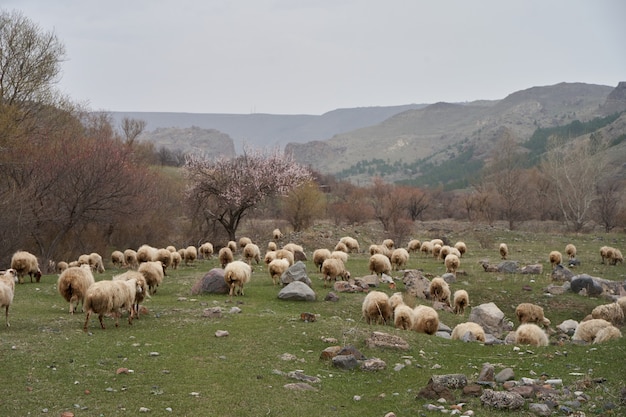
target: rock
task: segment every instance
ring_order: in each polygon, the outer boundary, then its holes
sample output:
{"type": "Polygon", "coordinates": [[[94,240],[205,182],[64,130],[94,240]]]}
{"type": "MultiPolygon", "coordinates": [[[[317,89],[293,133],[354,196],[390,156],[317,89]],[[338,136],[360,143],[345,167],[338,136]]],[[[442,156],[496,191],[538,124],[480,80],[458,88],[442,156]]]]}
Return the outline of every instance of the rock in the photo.
{"type": "Polygon", "coordinates": [[[300,282],[305,284],[311,288],[312,283],[306,272],[306,265],[301,261],[297,261],[286,270],[280,277],[280,281],[283,286],[287,285],[293,282],[300,282]]]}
{"type": "Polygon", "coordinates": [[[229,310],[229,314],[237,314],[242,312],[241,308],[234,306],[229,310]]]}
{"type": "Polygon", "coordinates": [[[300,382],[298,383],[293,383],[287,384],[283,386],[285,389],[299,391],[317,391],[318,389],[306,383],[300,382]]]}
{"type": "Polygon", "coordinates": [[[339,297],[334,292],[330,292],[325,296],[324,301],[336,302],[339,301],[339,297]]]}
{"type": "Polygon", "coordinates": [[[473,307],[468,320],[479,324],[483,327],[484,331],[495,336],[501,335],[505,331],[512,329],[509,323],[505,321],[504,313],[497,307],[495,303],[491,302],[473,307]]]}
{"type": "Polygon", "coordinates": [[[453,311],[451,307],[447,304],[442,302],[437,301],[433,301],[432,306],[433,309],[440,311],[446,311],[452,313],[453,311]]]}
{"type": "Polygon", "coordinates": [[[300,314],[300,319],[305,322],[315,322],[317,317],[316,316],[315,314],[307,312],[304,312],[300,314]]]}
{"type": "Polygon", "coordinates": [[[364,288],[360,286],[347,281],[336,281],[333,285],[333,290],[340,293],[348,293],[365,292],[364,288]]]}
{"type": "Polygon", "coordinates": [[[534,264],[532,265],[527,265],[523,267],[520,271],[521,275],[522,274],[541,275],[543,271],[543,265],[541,264],[534,264]]]}
{"type": "Polygon", "coordinates": [[[570,288],[572,292],[579,294],[584,290],[587,296],[599,296],[603,291],[603,286],[592,277],[586,274],[580,274],[572,277],[570,284],[570,288]]]}
{"type": "Polygon", "coordinates": [[[338,355],[352,355],[358,360],[365,360],[366,358],[357,348],[351,345],[347,345],[347,346],[342,347],[337,354],[338,355]]]}
{"type": "Polygon", "coordinates": [[[511,388],[510,392],[514,392],[515,393],[521,397],[526,398],[530,398],[534,397],[535,387],[534,385],[519,385],[521,386],[516,386],[512,388],[511,388]]]}
{"type": "Polygon", "coordinates": [[[320,383],[321,379],[317,377],[305,375],[303,372],[299,371],[289,371],[286,376],[291,379],[294,379],[308,383],[320,383]]]}
{"type": "Polygon", "coordinates": [[[300,281],[293,281],[280,290],[278,294],[278,298],[282,300],[297,301],[314,301],[316,297],[315,293],[310,286],[300,281]]]}
{"type": "Polygon", "coordinates": [[[497,345],[505,343],[500,339],[489,333],[486,333],[485,336],[485,340],[484,344],[487,345],[497,345]]]}
{"type": "Polygon", "coordinates": [[[203,311],[202,315],[203,317],[214,318],[221,318],[222,316],[222,311],[221,307],[213,307],[209,308],[205,308],[203,311]]]}
{"type": "Polygon", "coordinates": [[[512,368],[505,368],[497,374],[495,376],[495,381],[499,383],[503,383],[507,381],[511,380],[515,378],[515,374],[512,368]]]}
{"type": "Polygon", "coordinates": [[[366,275],[366,276],[355,278],[355,285],[357,285],[363,288],[365,286],[369,288],[372,288],[379,287],[380,283],[380,279],[378,275],[366,275]]]}
{"type": "Polygon", "coordinates": [[[305,253],[299,250],[295,250],[294,253],[294,261],[298,262],[302,262],[307,261],[307,257],[305,253]]]}
{"type": "Polygon", "coordinates": [[[555,282],[567,282],[571,281],[571,280],[574,275],[570,270],[563,266],[564,265],[558,264],[552,271],[551,276],[551,280],[555,282]]]}
{"type": "Polygon", "coordinates": [[[552,284],[550,285],[544,289],[544,292],[554,295],[561,295],[565,293],[565,292],[569,289],[564,286],[560,285],[554,285],[552,284]]]}
{"type": "Polygon", "coordinates": [[[521,408],[524,406],[525,402],[521,395],[514,392],[498,391],[494,391],[490,389],[486,389],[480,398],[482,405],[501,410],[516,410],[521,408]]]}
{"type": "Polygon", "coordinates": [[[404,283],[406,292],[410,295],[419,298],[424,299],[428,298],[429,294],[428,289],[429,291],[430,281],[426,278],[425,278],[419,270],[406,270],[402,279],[403,283],[404,283]]]}
{"type": "Polygon", "coordinates": [[[191,295],[207,294],[205,293],[214,294],[228,294],[230,289],[224,280],[224,270],[220,268],[213,268],[191,287],[191,295]]]}
{"type": "Polygon", "coordinates": [[[464,387],[462,391],[464,396],[478,397],[482,395],[483,388],[479,385],[477,384],[472,384],[464,387]]]}
{"type": "Polygon", "coordinates": [[[404,350],[408,350],[409,346],[408,342],[398,336],[393,335],[381,332],[373,332],[369,338],[365,342],[366,346],[371,348],[375,347],[380,348],[388,348],[404,350]]]}
{"type": "Polygon", "coordinates": [[[581,264],[580,260],[579,260],[575,258],[568,260],[568,267],[573,268],[580,266],[581,264]]]}
{"type": "Polygon", "coordinates": [[[508,273],[518,273],[520,272],[519,268],[518,263],[517,261],[504,261],[498,264],[498,270],[499,272],[508,273]]]}
{"type": "Polygon", "coordinates": [[[454,396],[450,390],[443,385],[429,382],[427,386],[419,391],[416,398],[421,398],[433,400],[438,400],[443,397],[446,401],[453,403],[456,401],[454,396]]]}
{"type": "Polygon", "coordinates": [[[557,330],[561,331],[561,332],[571,336],[573,335],[578,325],[578,322],[572,319],[568,319],[556,326],[557,330]]]}
{"type": "Polygon", "coordinates": [[[552,412],[550,408],[545,404],[537,403],[530,403],[528,407],[530,412],[531,412],[536,415],[544,417],[550,416],[552,412]]]}
{"type": "Polygon", "coordinates": [[[450,273],[445,273],[440,277],[443,278],[448,284],[455,283],[456,281],[456,277],[454,274],[450,273]]]}
{"type": "Polygon", "coordinates": [[[217,330],[215,333],[215,337],[225,337],[229,335],[229,332],[225,330],[217,330]]]}
{"type": "Polygon", "coordinates": [[[438,330],[435,334],[436,336],[441,337],[445,339],[451,339],[451,333],[444,331],[438,330]]]}
{"type": "Polygon", "coordinates": [[[434,375],[430,377],[429,383],[438,384],[442,385],[450,389],[457,389],[465,387],[467,384],[467,377],[463,374],[448,374],[444,375],[434,375]]]}
{"type": "Polygon", "coordinates": [[[479,382],[493,382],[495,379],[495,370],[494,366],[488,363],[484,363],[482,368],[477,380],[479,382]]]}
{"type": "Polygon", "coordinates": [[[342,369],[348,370],[356,368],[359,364],[356,358],[352,355],[338,355],[332,358],[332,364],[336,367],[342,369]]]}
{"type": "Polygon", "coordinates": [[[361,369],[365,371],[377,371],[386,369],[386,363],[382,360],[378,358],[371,358],[364,361],[361,366],[361,369]]]}
{"type": "Polygon", "coordinates": [[[320,355],[320,359],[331,359],[336,356],[341,351],[342,347],[340,346],[331,346],[326,348],[322,351],[320,355]]]}

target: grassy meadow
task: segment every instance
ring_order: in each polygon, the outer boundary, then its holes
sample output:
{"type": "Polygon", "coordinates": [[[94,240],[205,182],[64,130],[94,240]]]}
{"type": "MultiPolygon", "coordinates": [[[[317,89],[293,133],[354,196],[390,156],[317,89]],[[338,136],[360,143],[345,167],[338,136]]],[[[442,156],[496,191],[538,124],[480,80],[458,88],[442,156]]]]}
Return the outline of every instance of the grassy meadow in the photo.
{"type": "MultiPolygon", "coordinates": [[[[383,416],[390,411],[399,416],[437,415],[442,413],[423,409],[427,401],[415,396],[434,374],[463,373],[473,382],[486,361],[495,365],[496,371],[512,366],[517,378],[545,376],[562,378],[565,386],[584,391],[591,398],[578,408],[589,415],[626,415],[626,405],[620,402],[620,390],[626,386],[626,338],[599,345],[552,344],[548,347],[515,349],[511,346],[484,346],[394,329],[390,326],[369,326],[360,318],[363,293],[339,294],[339,302],[322,301],[330,289],[324,289],[318,272],[309,259],[306,266],[318,299],[310,303],[281,301],[264,265],[255,266],[252,280],[244,294],[229,303],[226,295],[190,296],[190,287],[212,268],[220,266],[215,258],[170,271],[156,294],[144,304],[148,312],[129,326],[124,316],[116,329],[111,318],[105,319],[106,330],[100,329],[97,317],[91,317],[88,332],[83,332],[84,314],[68,315],[68,305],[56,291],[57,274],[44,275],[40,283],[18,284],[10,315],[11,327],[0,326],[0,416],[57,416],[68,410],[76,416],[138,415],[143,406],[148,416],[383,416]],[[388,369],[376,372],[336,370],[330,362],[319,359],[321,351],[332,344],[322,339],[335,338],[341,345],[354,345],[368,357],[382,358],[388,369]],[[410,343],[410,350],[402,351],[366,348],[364,341],[374,329],[398,335],[410,343]],[[294,381],[283,374],[295,370],[320,378],[315,391],[289,391],[283,386],[294,381]],[[224,311],[221,318],[202,317],[204,309],[219,306],[224,311]],[[319,315],[315,322],[300,321],[302,311],[319,315]],[[229,331],[228,337],[215,337],[217,330],[229,331]],[[228,312],[235,306],[242,310],[238,313],[228,312]]],[[[566,235],[494,230],[447,237],[452,241],[464,240],[470,250],[462,260],[461,269],[465,271],[451,287],[452,291],[464,287],[469,293],[472,306],[493,301],[514,323],[514,309],[521,301],[541,304],[553,326],[568,318],[581,320],[594,306],[608,302],[601,298],[589,298],[570,293],[549,298],[542,290],[550,284],[548,254],[551,249],[563,251],[567,242],[576,244],[581,264],[575,272],[616,280],[626,280],[626,265],[610,266],[600,264],[599,246],[610,245],[626,250],[625,234],[566,235]],[[538,276],[485,273],[477,261],[487,258],[498,263],[497,243],[507,242],[511,259],[524,264],[543,263],[544,273],[538,276]]],[[[408,267],[441,276],[446,270],[442,263],[422,254],[412,254],[408,267]]],[[[353,277],[368,274],[368,253],[352,254],[347,265],[353,277]]],[[[479,417],[504,414],[481,406],[479,398],[462,398],[459,390],[455,397],[479,417]]],[[[451,327],[467,319],[468,310],[463,317],[440,311],[440,321],[451,327]]],[[[98,281],[122,272],[108,265],[107,272],[95,276],[98,281]]],[[[309,257],[319,243],[291,240],[304,246],[309,257]]],[[[395,291],[384,285],[379,288],[389,294],[405,289],[400,280],[395,291]]],[[[357,236],[363,252],[368,247],[367,236],[357,236]]],[[[526,409],[513,415],[534,415],[526,409]]],[[[328,238],[329,249],[338,238],[328,238]]]]}

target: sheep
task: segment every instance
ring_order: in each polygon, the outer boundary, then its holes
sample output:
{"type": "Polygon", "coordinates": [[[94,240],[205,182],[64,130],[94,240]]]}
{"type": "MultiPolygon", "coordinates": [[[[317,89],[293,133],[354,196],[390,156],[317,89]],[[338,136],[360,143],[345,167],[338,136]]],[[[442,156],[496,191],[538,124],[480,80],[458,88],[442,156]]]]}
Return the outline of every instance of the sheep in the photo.
{"type": "Polygon", "coordinates": [[[111,261],[115,268],[122,268],[125,264],[124,256],[123,252],[119,251],[120,250],[116,250],[111,253],[111,261]]]}
{"type": "Polygon", "coordinates": [[[466,290],[461,289],[454,292],[453,299],[453,312],[456,314],[464,314],[465,308],[469,306],[469,296],[466,290]]]}
{"type": "Polygon", "coordinates": [[[230,289],[229,294],[231,300],[233,295],[244,295],[244,285],[250,281],[252,272],[250,265],[242,261],[234,261],[229,263],[228,263],[224,269],[224,280],[230,289]]]}
{"type": "Polygon", "coordinates": [[[374,244],[370,245],[369,250],[370,255],[381,254],[389,258],[391,257],[391,250],[384,245],[379,245],[374,244]]]}
{"type": "Polygon", "coordinates": [[[465,323],[460,323],[453,328],[451,335],[451,340],[475,340],[481,342],[485,343],[485,333],[483,328],[480,324],[473,322],[463,322],[465,323]],[[469,339],[467,339],[467,335],[469,332],[469,339]]]}
{"type": "Polygon", "coordinates": [[[184,259],[183,259],[186,266],[193,263],[197,258],[197,250],[195,246],[190,245],[186,248],[185,249],[185,255],[184,259]]]}
{"type": "Polygon", "coordinates": [[[282,248],[291,252],[295,255],[296,252],[300,252],[304,253],[304,250],[302,246],[294,243],[290,243],[292,242],[285,244],[282,248]]]}
{"type": "Polygon", "coordinates": [[[448,284],[443,278],[439,277],[435,277],[431,282],[429,288],[429,293],[432,300],[441,302],[449,306],[450,306],[450,302],[451,292],[448,284]]]}
{"type": "Polygon", "coordinates": [[[90,259],[89,254],[82,254],[78,257],[77,262],[77,266],[88,265],[89,265],[90,261],[90,259]]]}
{"type": "Polygon", "coordinates": [[[236,253],[237,249],[237,242],[231,240],[227,243],[227,247],[231,250],[233,254],[236,253]]]}
{"type": "Polygon", "coordinates": [[[341,251],[332,251],[330,255],[331,258],[339,259],[345,264],[347,263],[348,259],[348,253],[341,251]]]}
{"type": "Polygon", "coordinates": [[[133,307],[134,313],[136,318],[139,319],[139,307],[141,302],[143,302],[147,294],[149,297],[148,291],[148,287],[147,283],[143,274],[137,271],[128,271],[124,273],[113,277],[113,280],[127,280],[135,279],[137,283],[137,287],[142,289],[140,291],[136,291],[133,307]]]}
{"type": "Polygon", "coordinates": [[[270,264],[272,260],[276,259],[276,251],[274,250],[272,251],[267,251],[264,256],[264,262],[267,266],[268,265],[270,264]]]}
{"type": "Polygon", "coordinates": [[[340,239],[340,242],[344,244],[346,247],[348,252],[351,253],[355,252],[358,253],[360,252],[360,247],[358,241],[354,238],[349,236],[345,236],[340,239]]]}
{"type": "Polygon", "coordinates": [[[243,253],[244,261],[248,263],[249,264],[251,264],[253,259],[255,261],[257,265],[260,263],[260,250],[259,248],[256,244],[252,243],[248,243],[243,249],[243,253]]]}
{"type": "Polygon", "coordinates": [[[382,245],[388,248],[390,251],[394,249],[394,245],[395,245],[394,241],[391,239],[385,239],[384,241],[383,239],[382,245]]]}
{"type": "Polygon", "coordinates": [[[240,237],[238,241],[238,248],[243,250],[247,244],[253,243],[252,242],[252,240],[248,237],[240,237]]]}
{"type": "Polygon", "coordinates": [[[592,320],[583,321],[577,326],[575,331],[572,337],[572,341],[585,342],[589,343],[593,342],[596,337],[598,332],[603,328],[607,327],[612,326],[611,323],[603,319],[590,319],[592,320]]]}
{"type": "Polygon", "coordinates": [[[132,249],[128,249],[124,251],[124,258],[126,265],[133,269],[137,269],[139,265],[139,264],[136,251],[132,249]]]}
{"type": "Polygon", "coordinates": [[[172,255],[173,253],[168,250],[164,248],[159,248],[161,249],[157,249],[156,256],[154,260],[156,261],[160,261],[163,265],[164,275],[168,275],[166,273],[167,268],[171,266],[172,262],[172,255]]]}
{"type": "Polygon", "coordinates": [[[10,268],[16,271],[19,283],[23,283],[23,278],[27,273],[30,277],[31,284],[33,281],[33,275],[35,278],[36,282],[40,282],[42,274],[38,264],[38,261],[36,256],[26,251],[16,251],[11,258],[11,266],[10,268]]]}
{"type": "Polygon", "coordinates": [[[407,251],[410,253],[418,252],[420,249],[422,244],[420,240],[416,239],[413,239],[409,241],[407,247],[407,251]]]}
{"type": "Polygon", "coordinates": [[[446,268],[446,272],[451,273],[456,276],[456,273],[460,265],[460,260],[458,256],[455,254],[451,253],[446,256],[444,261],[445,263],[446,268]]]}
{"type": "Polygon", "coordinates": [[[323,262],[331,256],[331,252],[329,249],[323,248],[318,248],[320,249],[316,249],[313,253],[313,262],[316,267],[318,267],[318,268],[321,273],[323,262]]]}
{"type": "Polygon", "coordinates": [[[423,305],[417,305],[413,310],[414,322],[412,330],[421,333],[425,333],[431,335],[435,334],[439,328],[439,319],[437,311],[431,307],[423,305]]]}
{"type": "Polygon", "coordinates": [[[362,315],[368,325],[374,323],[386,324],[391,320],[392,310],[389,302],[389,298],[386,293],[379,291],[371,291],[366,296],[362,305],[362,315]]]}
{"type": "Polygon", "coordinates": [[[178,269],[178,267],[182,261],[181,254],[176,251],[172,252],[171,253],[171,266],[173,270],[178,269]]]}
{"type": "Polygon", "coordinates": [[[165,248],[172,253],[177,252],[177,251],[174,245],[169,245],[165,248]]]}
{"type": "Polygon", "coordinates": [[[509,251],[508,247],[506,243],[500,243],[499,248],[499,252],[502,260],[506,260],[509,253],[509,251]]]}
{"type": "Polygon", "coordinates": [[[57,283],[57,289],[59,293],[69,304],[69,313],[73,315],[77,308],[79,303],[83,305],[83,311],[84,309],[84,301],[88,288],[95,283],[95,280],[91,268],[86,264],[76,267],[71,267],[65,270],[59,277],[57,283]]]}
{"type": "Polygon", "coordinates": [[[403,296],[401,292],[396,292],[389,297],[389,302],[391,306],[392,310],[394,310],[399,306],[403,304],[404,304],[403,296]]]}
{"type": "Polygon", "coordinates": [[[16,269],[10,268],[3,273],[0,277],[0,308],[3,307],[5,308],[5,318],[6,326],[10,328],[9,317],[9,308],[13,301],[15,292],[15,285],[19,280],[16,269]]]}
{"type": "Polygon", "coordinates": [[[138,270],[144,277],[148,286],[148,291],[151,296],[156,293],[158,287],[162,282],[164,278],[164,272],[162,263],[159,261],[152,261],[148,262],[144,262],[139,266],[138,270]]]}
{"type": "Polygon", "coordinates": [[[433,239],[429,242],[434,246],[435,245],[444,246],[444,241],[442,239],[436,238],[437,239],[433,239]]]}
{"type": "Polygon", "coordinates": [[[547,335],[540,327],[533,323],[524,323],[519,326],[515,333],[515,343],[518,344],[536,346],[549,346],[549,340],[547,335]]]}
{"type": "Polygon", "coordinates": [[[369,263],[369,270],[371,274],[381,275],[384,274],[390,275],[391,271],[391,264],[390,260],[387,256],[380,254],[375,254],[370,256],[369,263]]]}
{"type": "Polygon", "coordinates": [[[544,316],[544,311],[542,307],[531,303],[520,303],[516,308],[515,312],[516,316],[521,324],[532,323],[536,324],[540,324],[546,327],[550,325],[551,321],[544,316]]]}
{"type": "Polygon", "coordinates": [[[623,256],[620,250],[615,248],[613,248],[612,255],[610,259],[610,265],[617,265],[617,263],[623,263],[623,256]]]}
{"type": "Polygon", "coordinates": [[[276,243],[271,241],[267,243],[267,251],[276,251],[278,248],[276,243]]]}
{"type": "Polygon", "coordinates": [[[622,325],[624,322],[624,313],[621,306],[617,303],[610,303],[597,306],[592,310],[591,314],[592,318],[597,319],[603,319],[607,321],[616,326],[622,325]]]}
{"type": "Polygon", "coordinates": [[[565,252],[568,256],[570,260],[576,258],[577,252],[576,246],[570,243],[571,244],[567,244],[565,248],[565,252]]]}
{"type": "Polygon", "coordinates": [[[445,261],[445,257],[449,254],[451,253],[452,247],[451,247],[448,245],[443,245],[439,251],[438,258],[439,259],[443,261],[445,261]]]}
{"type": "Polygon", "coordinates": [[[282,275],[289,267],[289,261],[286,259],[274,259],[269,263],[268,267],[268,271],[272,280],[274,285],[276,286],[282,275]]]}
{"type": "Polygon", "coordinates": [[[232,262],[233,262],[234,258],[233,253],[230,247],[226,246],[225,246],[218,251],[218,258],[220,262],[222,268],[225,268],[226,265],[232,262]]]}
{"type": "Polygon", "coordinates": [[[331,280],[335,280],[339,277],[346,281],[350,279],[350,272],[346,270],[344,264],[340,259],[332,258],[328,258],[323,262],[321,271],[324,284],[324,288],[326,288],[327,281],[329,284],[331,280]]]}
{"type": "Polygon", "coordinates": [[[156,260],[157,249],[149,245],[145,244],[140,246],[136,252],[137,260],[140,263],[152,261],[156,260]]]}
{"type": "Polygon", "coordinates": [[[398,248],[394,249],[391,255],[390,261],[393,270],[398,270],[405,267],[409,260],[409,255],[408,251],[404,248],[398,248]]]}
{"type": "Polygon", "coordinates": [[[439,258],[439,255],[443,246],[438,244],[434,244],[432,248],[432,255],[435,259],[439,258]]]}
{"type": "Polygon", "coordinates": [[[59,274],[61,273],[69,267],[68,263],[64,261],[59,261],[56,266],[56,270],[59,274]]]}
{"type": "Polygon", "coordinates": [[[623,297],[618,298],[616,302],[622,309],[623,313],[626,319],[626,296],[621,296],[623,297]]]}
{"type": "Polygon", "coordinates": [[[123,309],[129,313],[128,322],[130,326],[134,317],[134,311],[133,307],[137,292],[142,291],[134,278],[129,280],[107,280],[99,281],[93,284],[88,289],[84,301],[83,307],[86,312],[86,317],[83,330],[87,331],[90,316],[95,313],[98,314],[99,321],[102,329],[105,329],[103,318],[104,315],[112,315],[115,319],[115,326],[119,328],[119,318],[123,309]]]}
{"type": "Polygon", "coordinates": [[[334,251],[341,251],[345,253],[348,253],[348,248],[345,243],[344,243],[340,241],[340,242],[337,243],[334,248],[334,251]]]}
{"type": "Polygon", "coordinates": [[[284,235],[283,234],[280,230],[279,228],[275,228],[272,233],[272,236],[274,240],[279,240],[283,239],[284,235]]]}
{"type": "Polygon", "coordinates": [[[290,266],[294,264],[295,260],[293,252],[287,249],[282,249],[276,250],[276,258],[283,259],[287,259],[289,262],[290,266]]]}
{"type": "Polygon", "coordinates": [[[427,255],[431,254],[433,249],[433,245],[429,242],[423,242],[420,248],[420,251],[426,255],[427,255]]]}
{"type": "Polygon", "coordinates": [[[211,259],[212,255],[213,255],[214,249],[212,243],[208,242],[204,242],[199,248],[199,253],[202,255],[203,259],[211,259]]]}
{"type": "Polygon", "coordinates": [[[462,241],[459,241],[455,243],[454,248],[456,248],[459,252],[460,253],[459,258],[463,257],[464,254],[467,253],[467,248],[466,244],[462,241]]]}
{"type": "Polygon", "coordinates": [[[396,307],[393,311],[394,323],[394,327],[405,330],[411,330],[415,325],[414,312],[412,308],[405,304],[401,304],[396,307]]]}
{"type": "Polygon", "coordinates": [[[551,251],[549,255],[549,260],[552,266],[552,268],[554,268],[562,263],[562,254],[558,251],[551,251]]]}
{"type": "Polygon", "coordinates": [[[593,344],[602,343],[613,339],[617,339],[622,337],[621,331],[615,326],[611,325],[611,326],[601,328],[596,334],[593,344]]]}

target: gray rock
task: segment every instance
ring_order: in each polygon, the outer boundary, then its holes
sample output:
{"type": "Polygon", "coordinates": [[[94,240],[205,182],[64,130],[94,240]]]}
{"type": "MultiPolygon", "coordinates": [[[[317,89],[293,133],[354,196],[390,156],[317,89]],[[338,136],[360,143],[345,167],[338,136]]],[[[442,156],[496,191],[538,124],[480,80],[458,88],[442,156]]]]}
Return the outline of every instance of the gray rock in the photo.
{"type": "Polygon", "coordinates": [[[485,340],[484,344],[487,345],[499,345],[504,343],[504,341],[500,339],[489,333],[486,333],[485,336],[485,340]]]}
{"type": "Polygon", "coordinates": [[[459,389],[465,387],[467,384],[467,377],[463,374],[448,374],[444,375],[435,375],[431,376],[429,383],[438,384],[442,385],[450,389],[459,389]]]}
{"type": "Polygon", "coordinates": [[[544,292],[554,295],[561,295],[568,291],[569,287],[566,288],[565,286],[561,285],[554,285],[552,284],[545,288],[544,292]]]}
{"type": "Polygon", "coordinates": [[[366,276],[355,278],[355,285],[362,287],[372,288],[379,287],[380,283],[380,279],[378,275],[366,275],[366,276]]]}
{"type": "Polygon", "coordinates": [[[285,389],[297,391],[317,391],[318,389],[306,383],[300,382],[298,383],[293,383],[287,384],[283,386],[285,389]]]}
{"type": "Polygon", "coordinates": [[[208,272],[198,281],[191,287],[191,294],[196,295],[209,293],[210,294],[228,294],[230,289],[224,280],[224,270],[220,268],[214,268],[208,272]]]}
{"type": "Polygon", "coordinates": [[[337,354],[338,355],[352,355],[358,360],[365,360],[366,358],[357,348],[351,345],[350,345],[343,346],[337,354]]]}
{"type": "Polygon", "coordinates": [[[495,303],[491,302],[473,307],[469,316],[468,321],[474,322],[480,324],[483,328],[485,332],[499,337],[504,331],[510,330],[510,324],[505,319],[504,313],[499,309],[495,303]]]}
{"type": "Polygon", "coordinates": [[[330,292],[325,296],[324,301],[328,301],[335,302],[339,301],[339,297],[334,292],[330,292]]]}
{"type": "Polygon", "coordinates": [[[294,281],[289,284],[280,290],[278,294],[278,298],[282,300],[299,301],[313,301],[316,299],[316,295],[314,291],[306,284],[302,282],[298,281],[294,281]]]}
{"type": "Polygon", "coordinates": [[[402,279],[403,283],[404,283],[406,292],[410,295],[418,298],[425,299],[429,298],[429,291],[430,281],[422,275],[422,273],[418,270],[406,270],[402,279]]]}
{"type": "Polygon", "coordinates": [[[539,403],[531,403],[528,407],[530,412],[531,412],[536,415],[544,417],[550,416],[552,412],[550,408],[548,405],[539,403]]]}
{"type": "Polygon", "coordinates": [[[302,282],[311,287],[312,283],[306,272],[306,266],[303,261],[298,261],[288,268],[281,276],[280,281],[282,285],[287,285],[293,282],[302,282]]]}
{"type": "Polygon", "coordinates": [[[365,371],[377,371],[386,369],[386,363],[382,360],[378,358],[371,358],[364,361],[361,366],[361,369],[365,371]]]}
{"type": "Polygon", "coordinates": [[[558,330],[570,336],[572,336],[574,333],[578,325],[578,322],[572,319],[568,319],[556,326],[558,330]]]}
{"type": "Polygon", "coordinates": [[[552,271],[551,276],[551,280],[555,282],[567,282],[571,281],[571,280],[574,275],[570,270],[563,266],[564,265],[558,264],[552,271]]]}
{"type": "Polygon", "coordinates": [[[572,292],[579,294],[584,290],[583,294],[590,296],[597,296],[603,293],[603,289],[602,285],[594,278],[586,274],[581,274],[573,277],[570,283],[571,287],[570,288],[572,292]]]}
{"type": "Polygon", "coordinates": [[[515,374],[512,368],[506,368],[498,372],[495,376],[495,381],[499,383],[503,383],[507,381],[511,380],[515,378],[515,374]]]}
{"type": "Polygon", "coordinates": [[[543,265],[541,264],[534,264],[532,265],[527,265],[525,266],[520,270],[521,274],[525,274],[538,275],[542,274],[543,269],[543,265]]]}
{"type": "Polygon", "coordinates": [[[389,348],[403,350],[409,350],[409,344],[405,340],[398,336],[385,333],[381,332],[373,332],[369,338],[365,342],[366,346],[371,348],[376,347],[389,348]]]}
{"type": "Polygon", "coordinates": [[[449,284],[457,282],[456,281],[456,277],[454,274],[450,273],[446,273],[440,276],[449,284]]]}
{"type": "Polygon", "coordinates": [[[356,368],[359,364],[356,358],[352,355],[338,355],[332,358],[333,367],[334,366],[338,368],[348,370],[356,368]]]}
{"type": "Polygon", "coordinates": [[[293,379],[301,381],[308,383],[320,383],[321,379],[318,377],[311,376],[307,375],[300,371],[289,371],[286,376],[291,379],[293,379]]]}
{"type": "Polygon", "coordinates": [[[499,272],[510,273],[518,273],[520,272],[519,268],[518,263],[517,261],[504,261],[498,264],[498,270],[499,272]]]}
{"type": "Polygon", "coordinates": [[[221,307],[210,307],[212,308],[207,308],[203,310],[203,314],[202,315],[203,317],[214,318],[221,318],[222,316],[222,311],[221,307]]]}
{"type": "Polygon", "coordinates": [[[524,406],[525,402],[524,398],[519,394],[515,392],[498,391],[494,391],[490,389],[485,389],[480,397],[482,405],[501,410],[514,410],[522,408],[524,406]]]}
{"type": "Polygon", "coordinates": [[[495,370],[494,366],[488,363],[485,363],[482,368],[477,380],[477,382],[493,382],[495,379],[495,370]]]}

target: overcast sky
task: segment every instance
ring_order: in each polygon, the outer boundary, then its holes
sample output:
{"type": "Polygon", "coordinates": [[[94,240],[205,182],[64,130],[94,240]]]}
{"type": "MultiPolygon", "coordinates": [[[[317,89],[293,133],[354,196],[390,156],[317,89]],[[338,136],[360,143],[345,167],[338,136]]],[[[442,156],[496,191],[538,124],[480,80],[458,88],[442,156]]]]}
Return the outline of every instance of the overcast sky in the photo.
{"type": "Polygon", "coordinates": [[[59,89],[76,101],[85,103],[94,110],[223,113],[320,114],[338,108],[499,99],[519,90],[564,82],[580,82],[613,86],[626,79],[626,0],[426,0],[116,0],[96,1],[74,0],[0,0],[0,8],[19,10],[46,31],[54,30],[66,48],[67,56],[59,89]]]}

